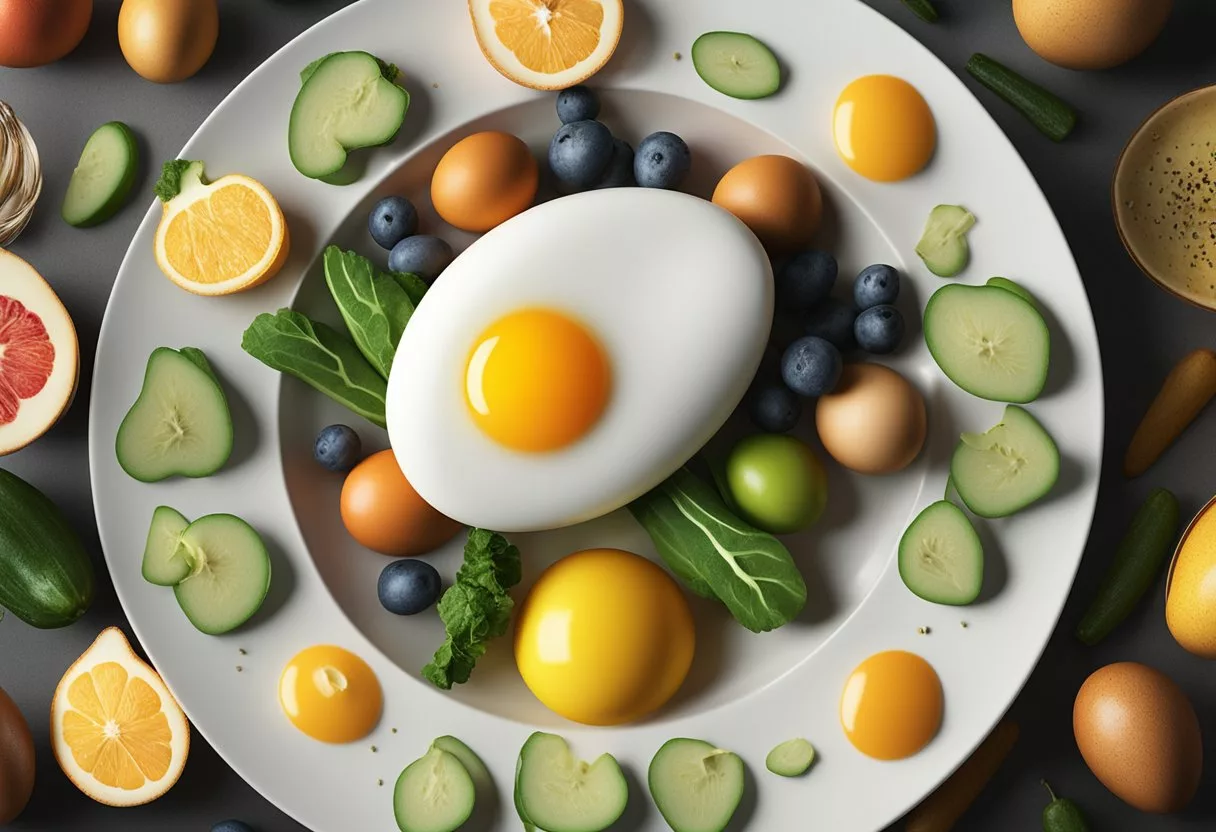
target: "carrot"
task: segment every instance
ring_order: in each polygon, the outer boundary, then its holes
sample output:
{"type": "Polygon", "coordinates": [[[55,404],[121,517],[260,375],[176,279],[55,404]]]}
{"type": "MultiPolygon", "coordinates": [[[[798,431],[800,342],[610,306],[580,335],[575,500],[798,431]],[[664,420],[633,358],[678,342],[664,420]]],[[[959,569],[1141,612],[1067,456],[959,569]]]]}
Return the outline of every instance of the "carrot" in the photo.
{"type": "Polygon", "coordinates": [[[964,763],[907,816],[906,832],[949,832],[971,805],[1011,751],[1017,739],[1019,731],[1017,724],[1008,720],[1002,720],[964,763]]]}
{"type": "Polygon", "coordinates": [[[1169,374],[1133,436],[1124,460],[1124,475],[1130,478],[1137,477],[1147,471],[1195,418],[1216,393],[1216,353],[1207,349],[1198,349],[1186,355],[1169,374]]]}

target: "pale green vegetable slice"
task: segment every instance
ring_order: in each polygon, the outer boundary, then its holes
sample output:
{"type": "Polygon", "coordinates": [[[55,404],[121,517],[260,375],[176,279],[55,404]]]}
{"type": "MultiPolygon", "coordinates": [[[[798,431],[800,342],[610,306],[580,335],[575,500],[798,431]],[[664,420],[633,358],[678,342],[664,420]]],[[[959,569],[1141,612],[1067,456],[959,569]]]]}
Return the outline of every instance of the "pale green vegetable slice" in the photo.
{"type": "Polygon", "coordinates": [[[915,248],[916,252],[931,272],[942,277],[953,277],[964,270],[969,260],[969,247],[966,234],[976,223],[976,217],[960,205],[938,205],[931,211],[922,235],[915,248]]]}
{"type": "Polygon", "coordinates": [[[963,511],[950,502],[943,500],[929,505],[915,518],[902,537],[898,549],[898,562],[900,575],[908,589],[921,598],[934,603],[953,605],[971,604],[980,594],[984,571],[983,550],[981,540],[963,511]]]}
{"type": "Polygon", "coordinates": [[[972,512],[983,517],[1002,517],[1016,513],[1045,496],[1058,480],[1060,465],[1059,451],[1052,437],[1030,413],[1021,407],[1011,405],[1006,407],[1001,422],[982,434],[964,433],[954,452],[951,463],[951,477],[959,496],[972,512]]]}
{"type": "Polygon", "coordinates": [[[1035,301],[1034,296],[1022,286],[1014,281],[1004,277],[999,276],[995,276],[990,278],[986,281],[986,285],[1007,290],[1015,294],[1033,305],[1035,301]]]}
{"type": "Polygon", "coordinates": [[[433,745],[424,756],[409,765],[401,773],[394,788],[394,811],[397,824],[401,832],[455,832],[470,818],[475,802],[475,785],[469,773],[455,755],[433,745]]]}
{"type": "Polygon", "coordinates": [[[744,764],[737,755],[697,739],[678,738],[667,741],[654,756],[648,770],[648,785],[656,806],[674,832],[722,832],[730,822],[742,798],[745,783],[744,764]]]}
{"type": "Polygon", "coordinates": [[[96,225],[108,219],[122,207],[132,190],[138,167],[138,146],[134,135],[127,125],[114,120],[96,129],[86,142],[79,160],[70,178],[60,214],[66,222],[77,227],[88,227],[96,225]]]}
{"type": "Polygon", "coordinates": [[[769,48],[753,36],[737,32],[715,31],[702,34],[693,44],[691,54],[695,70],[705,83],[718,92],[738,99],[758,99],[773,95],[781,86],[781,72],[778,60],[769,48]]]}
{"type": "Polygon", "coordinates": [[[576,759],[563,737],[537,731],[530,736],[521,750],[517,769],[516,802],[523,821],[548,832],[602,832],[618,820],[624,812],[628,801],[628,785],[617,761],[610,754],[603,754],[591,763],[576,759]]]}
{"type": "Polygon", "coordinates": [[[182,534],[181,543],[192,563],[192,571],[173,588],[180,607],[194,626],[202,632],[213,635],[226,633],[242,625],[258,611],[268,594],[271,577],[271,563],[267,549],[258,533],[242,519],[229,514],[212,514],[194,521],[182,534]]]}
{"type": "Polygon", "coordinates": [[[770,772],[783,777],[796,777],[806,772],[814,762],[815,756],[815,750],[811,743],[803,738],[795,738],[781,743],[772,749],[766,757],[766,767],[770,772]]]}
{"type": "Polygon", "coordinates": [[[182,538],[190,522],[179,512],[167,506],[159,506],[154,511],[143,556],[141,570],[143,578],[150,583],[160,586],[174,586],[189,575],[193,565],[187,550],[182,544],[182,538]]]}

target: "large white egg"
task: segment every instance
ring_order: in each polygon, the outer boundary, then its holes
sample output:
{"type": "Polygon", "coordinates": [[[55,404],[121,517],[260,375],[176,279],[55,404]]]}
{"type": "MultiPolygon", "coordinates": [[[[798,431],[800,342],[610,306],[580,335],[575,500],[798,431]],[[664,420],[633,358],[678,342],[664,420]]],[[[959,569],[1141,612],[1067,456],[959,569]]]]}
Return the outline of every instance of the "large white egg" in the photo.
{"type": "MultiPolygon", "coordinates": [[[[694,455],[725,421],[746,392],[763,354],[773,317],[773,277],[769,261],[757,238],[733,215],[707,201],[676,192],[635,188],[587,192],[542,204],[496,227],[465,250],[433,285],[411,319],[398,348],[388,383],[387,418],[391,445],[404,474],[423,499],[444,514],[466,524],[506,532],[556,528],[590,520],[621,507],[658,484],[694,455]],[[551,310],[581,324],[598,342],[610,368],[609,396],[600,416],[580,438],[552,451],[521,451],[495,441],[476,419],[467,388],[471,356],[490,325],[521,310],[551,310]]],[[[554,402],[537,400],[538,419],[554,402]]]]}

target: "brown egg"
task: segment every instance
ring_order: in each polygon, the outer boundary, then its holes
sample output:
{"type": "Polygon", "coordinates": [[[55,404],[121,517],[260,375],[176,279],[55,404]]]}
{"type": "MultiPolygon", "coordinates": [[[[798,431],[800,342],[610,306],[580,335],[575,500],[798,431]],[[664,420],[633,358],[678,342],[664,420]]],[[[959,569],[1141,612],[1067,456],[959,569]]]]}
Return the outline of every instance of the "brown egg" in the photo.
{"type": "Polygon", "coordinates": [[[1074,736],[1082,756],[1093,773],[1111,792],[1130,805],[1145,812],[1164,813],[1178,811],[1188,804],[1198,788],[1203,764],[1202,738],[1197,717],[1187,696],[1168,676],[1153,668],[1135,662],[1120,662],[1098,669],[1085,681],[1076,697],[1073,715],[1074,736]]]}
{"type": "Polygon", "coordinates": [[[752,230],[770,253],[776,255],[786,254],[808,247],[820,224],[822,213],[822,196],[818,182],[809,168],[791,157],[778,155],[762,155],[745,160],[728,171],[717,184],[712,198],[714,203],[731,212],[752,230]]]}
{"type": "Polygon", "coordinates": [[[1160,34],[1172,10],[1173,0],[1012,0],[1015,23],[1028,46],[1047,61],[1072,69],[1105,69],[1127,62],[1145,50],[1160,34]]]}
{"type": "Polygon", "coordinates": [[[121,50],[129,65],[145,79],[159,83],[172,83],[184,80],[194,75],[206,64],[214,49],[218,35],[219,20],[216,0],[123,0],[118,19],[118,37],[121,50]]]}
{"type": "Polygon", "coordinates": [[[17,818],[28,804],[33,791],[35,776],[35,748],[28,724],[14,702],[4,690],[0,687],[0,826],[4,826],[17,818]]]}
{"type": "Polygon", "coordinates": [[[341,493],[340,510],[344,525],[353,538],[366,547],[380,553],[393,556],[411,556],[427,553],[444,544],[461,530],[462,525],[438,512],[420,497],[401,471],[391,450],[384,450],[366,458],[348,474],[341,493]]]}
{"type": "Polygon", "coordinates": [[[924,444],[927,430],[926,406],[920,391],[896,371],[878,364],[858,363],[846,365],[839,382],[832,393],[818,399],[816,406],[816,425],[821,442],[828,453],[842,466],[862,474],[889,474],[904,469],[916,458],[924,444]]]}
{"type": "Polygon", "coordinates": [[[539,180],[538,165],[527,145],[516,136],[504,132],[488,131],[471,135],[454,144],[443,156],[434,171],[431,187],[432,202],[437,213],[448,223],[462,230],[478,233],[487,231],[530,207],[535,199],[539,180]]]}
{"type": "Polygon", "coordinates": [[[19,68],[41,66],[58,60],[74,50],[83,38],[89,26],[93,8],[93,0],[0,0],[0,66],[19,68]]]}

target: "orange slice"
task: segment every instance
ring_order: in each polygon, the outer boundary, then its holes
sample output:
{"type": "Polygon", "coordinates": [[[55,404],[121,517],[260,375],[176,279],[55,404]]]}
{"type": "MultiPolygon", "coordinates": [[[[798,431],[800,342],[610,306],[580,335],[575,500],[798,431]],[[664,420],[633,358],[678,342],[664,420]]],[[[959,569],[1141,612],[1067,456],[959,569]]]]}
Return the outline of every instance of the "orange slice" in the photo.
{"type": "Polygon", "coordinates": [[[214,296],[231,294],[253,288],[274,276],[286,260],[290,247],[289,233],[282,211],[275,199],[261,183],[243,175],[227,175],[208,185],[203,179],[204,163],[179,160],[167,164],[155,190],[164,205],[155,240],[155,257],[162,271],[177,285],[195,294],[214,296]]]}
{"type": "Polygon", "coordinates": [[[52,748],[60,768],[81,791],[102,804],[125,807],[146,804],[165,794],[177,781],[186,763],[190,741],[189,725],[181,709],[157,673],[136,655],[121,630],[113,626],[103,631],[94,642],[65,673],[56,689],[51,709],[52,748]]]}
{"type": "Polygon", "coordinates": [[[615,51],[622,32],[624,14],[622,0],[468,0],[475,32],[481,49],[487,59],[501,74],[523,86],[544,90],[562,89],[581,83],[602,68],[615,51]]]}

